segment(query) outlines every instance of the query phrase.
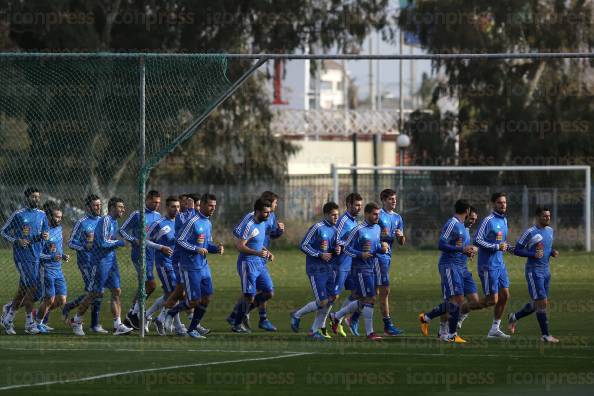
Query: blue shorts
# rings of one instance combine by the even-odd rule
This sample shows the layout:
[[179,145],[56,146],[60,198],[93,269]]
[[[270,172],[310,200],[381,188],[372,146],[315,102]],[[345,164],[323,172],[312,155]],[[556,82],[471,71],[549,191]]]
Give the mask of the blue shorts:
[[240,257],[237,263],[237,270],[240,278],[242,293],[248,295],[255,295],[257,291],[268,292],[273,292],[273,283],[268,270],[265,260],[248,259]]
[[203,297],[212,295],[214,291],[211,274],[207,264],[205,267],[199,270],[188,271],[182,270],[182,275],[184,278],[184,283],[186,295],[186,302],[195,301],[199,300]]
[[91,278],[92,280],[89,288],[91,292],[102,292],[104,288],[113,289],[120,289],[120,277],[118,264],[116,260],[110,258],[101,260],[99,263],[94,263],[91,268]]
[[530,297],[534,300],[538,300],[547,299],[549,291],[549,287],[551,275],[549,271],[538,270],[532,269],[526,269],[525,274],[526,279],[528,284],[528,290]]
[[386,256],[378,256],[376,263],[376,272],[377,282],[378,286],[389,286],[390,282],[390,274],[391,258]]
[[319,305],[321,301],[325,300],[334,295],[335,286],[334,281],[334,272],[330,271],[317,273],[307,274],[310,282],[316,303]]
[[172,257],[172,266],[175,273],[176,279],[178,284],[183,284],[184,280],[180,269],[180,263],[179,250],[174,249],[174,251]]
[[177,283],[177,279],[176,272],[171,265],[163,265],[157,264],[156,267],[158,276],[161,282],[164,293],[168,294],[174,291],[176,287]]
[[364,297],[372,297],[376,295],[377,281],[377,277],[375,269],[362,268],[360,269],[358,268],[353,271],[354,280],[356,284],[356,292],[359,296]]
[[444,299],[457,295],[469,295],[477,292],[477,286],[473,279],[472,274],[466,267],[452,266],[439,266],[439,271],[441,278],[441,285]]
[[86,262],[82,262],[79,260],[77,260],[77,265],[81,274],[84,285],[84,288],[86,292],[91,292],[90,287],[92,283],[91,270],[92,266],[88,263]]
[[43,270],[43,275],[42,294],[43,298],[49,298],[53,297],[57,295],[66,296],[67,294],[67,283],[63,274],[62,269],[58,270]]
[[502,268],[492,269],[487,269],[479,270],[479,277],[481,281],[484,295],[498,294],[500,288],[509,288],[510,283],[506,267]]
[[[153,269],[154,267],[154,258],[150,260],[147,257],[146,264],[146,281],[150,281],[154,280],[154,273]],[[137,273],[139,273],[141,268],[139,258],[134,258],[133,256],[132,261],[133,263]]]
[[15,261],[15,264],[20,277],[19,284],[22,287],[28,288],[40,285],[39,284],[39,276],[40,266],[39,262],[33,262]]
[[334,289],[332,295],[336,296],[337,295],[338,295],[345,289],[346,285],[347,279],[349,279],[351,271],[349,270],[342,270],[338,269],[333,271],[334,283]]

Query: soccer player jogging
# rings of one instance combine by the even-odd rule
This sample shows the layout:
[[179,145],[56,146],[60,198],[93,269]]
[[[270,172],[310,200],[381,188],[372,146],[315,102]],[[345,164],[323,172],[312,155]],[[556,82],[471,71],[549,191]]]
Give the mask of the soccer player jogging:
[[323,207],[324,219],[310,227],[301,243],[300,248],[306,256],[306,271],[314,296],[314,301],[307,304],[297,312],[301,311],[298,318],[293,312],[291,316],[291,327],[296,333],[299,328],[299,321],[303,313],[317,311],[311,330],[311,337],[323,340],[327,337],[320,331],[335,300],[334,272],[332,262],[335,255],[340,255],[341,247],[337,243],[337,230],[335,226],[338,219],[338,205],[333,202],[328,202]]
[[[121,236],[132,244],[131,259],[139,275],[141,270],[140,255],[141,232],[140,217],[140,211],[134,211],[123,224],[119,231]],[[159,192],[151,189],[147,194],[145,201],[145,229],[147,233],[151,225],[161,217],[159,210],[161,200]],[[154,255],[155,245],[147,239],[145,253],[146,264],[145,273],[145,284],[146,300],[156,288],[153,269],[154,265]],[[140,325],[140,321],[138,316],[140,305],[139,300],[140,290],[137,290],[130,309],[127,314],[124,323],[128,326],[138,329]]]
[[384,326],[384,335],[389,336],[396,336],[404,332],[395,326],[392,321],[390,315],[389,301],[390,287],[390,269],[391,265],[394,241],[397,241],[398,245],[402,246],[405,242],[403,218],[395,212],[397,201],[397,196],[395,191],[390,189],[385,189],[380,194],[380,198],[383,207],[380,211],[378,224],[381,230],[381,241],[387,243],[389,247],[388,252],[378,254],[377,267],[377,271],[378,291]]
[[364,319],[367,338],[374,341],[383,339],[373,331],[373,313],[377,284],[377,257],[379,253],[386,253],[389,248],[388,243],[380,241],[380,228],[378,224],[380,207],[374,202],[366,204],[364,211],[365,220],[351,231],[345,242],[345,253],[352,257],[352,271],[356,285],[359,300],[350,303],[335,313],[330,314],[333,332],[337,335],[337,329],[341,318],[350,313],[361,310]]
[[522,309],[517,312],[510,314],[508,328],[511,333],[516,333],[517,321],[536,312],[536,317],[541,330],[542,341],[556,344],[560,341],[549,333],[547,312],[550,278],[550,257],[558,258],[559,252],[553,248],[554,232],[550,226],[551,218],[551,212],[549,208],[537,207],[536,212],[536,224],[525,231],[515,245],[514,251],[515,255],[528,258],[525,265],[525,273],[529,294],[532,301],[526,304]]
[[[278,222],[275,213],[278,203],[278,195],[271,191],[265,191],[261,194],[260,199],[271,202],[271,211],[266,222],[266,234],[264,243],[264,247],[270,251],[271,240],[279,238],[283,235],[285,228],[284,223]],[[259,319],[259,328],[273,332],[278,330],[267,317],[267,300],[273,296],[270,294],[258,289],[255,299],[258,303]],[[243,296],[241,296],[238,302],[235,306],[232,312],[227,319],[228,323],[232,324],[243,300]],[[244,224],[249,221],[254,212],[250,212],[244,216],[238,227],[234,228],[234,237],[239,238],[238,230]],[[247,330],[251,330],[249,319],[249,313],[244,316],[244,320],[242,324]]]
[[[267,260],[274,261],[274,256],[265,246],[267,220],[271,212],[271,202],[259,198],[254,205],[254,212],[248,217],[247,221],[243,221],[235,228],[234,233],[236,237],[235,246],[239,253],[237,264],[237,269],[240,279],[243,296],[236,313],[233,317],[231,331],[238,333],[247,333],[251,330],[245,328],[242,324],[248,312],[260,305],[260,303],[272,297],[273,291],[273,284],[267,268]],[[256,296],[257,289],[263,292]]]
[[493,212],[482,220],[475,237],[475,243],[478,247],[478,271],[485,297],[482,304],[486,307],[494,305],[494,320],[486,338],[495,339],[509,338],[509,335],[500,330],[501,319],[509,298],[509,279],[503,256],[508,249],[507,236],[508,230],[506,214],[507,210],[507,196],[503,191],[492,194],[491,200],[493,208]]
[[426,314],[421,312],[419,318],[423,335],[428,337],[429,331],[429,322],[434,318],[443,314],[447,309],[448,317],[448,330],[439,338],[444,341],[460,343],[467,342],[457,335],[457,327],[465,295],[476,294],[477,289],[471,273],[467,270],[467,258],[475,255],[477,249],[472,243],[465,222],[470,212],[470,204],[464,200],[458,200],[455,204],[455,215],[447,221],[441,231],[438,246],[441,253],[438,263],[438,267],[441,279],[441,285],[445,302]]
[[155,265],[163,290],[163,296],[159,297],[146,312],[145,317],[147,323],[151,322],[153,313],[161,309],[161,313],[155,321],[155,326],[159,335],[165,335],[164,323],[166,311],[163,307],[170,294],[173,293],[177,285],[177,278],[173,266],[172,257],[175,246],[175,220],[180,208],[180,202],[178,197],[171,196],[166,199],[166,212],[165,216],[153,223],[146,237],[159,246],[155,252]]
[[46,205],[46,214],[49,221],[49,235],[47,240],[43,242],[43,247],[40,257],[40,276],[42,284],[42,301],[37,311],[37,326],[40,333],[48,333],[51,329],[43,322],[49,311],[57,308],[65,304],[67,296],[67,283],[62,270],[62,262],[68,262],[70,257],[63,252],[62,215],[62,211],[55,204],[47,202]]
[[27,201],[27,207],[16,211],[10,216],[0,231],[1,236],[13,245],[13,258],[20,277],[18,289],[10,307],[3,316],[1,322],[6,334],[12,335],[16,334],[13,323],[15,315],[21,306],[25,306],[26,316],[25,333],[38,335],[39,331],[32,314],[35,295],[39,286],[40,255],[43,247],[42,242],[49,237],[49,227],[47,218],[44,212],[39,209],[41,197],[38,188],[30,187],[25,190],[24,194]]
[[[84,294],[65,304],[62,310],[62,314],[65,321],[69,321],[70,311],[78,306],[84,299],[90,290],[91,278],[91,258],[95,235],[95,229],[101,215],[102,204],[100,198],[94,194],[90,194],[85,199],[85,205],[87,208],[87,213],[74,224],[67,246],[76,251],[77,261],[77,265],[81,273],[84,285],[85,294]],[[100,323],[100,313],[102,302],[102,298],[98,298],[91,304],[91,331],[102,334],[108,333]]]
[[133,329],[121,323],[121,301],[120,276],[116,253],[117,249],[125,246],[125,241],[117,238],[119,225],[117,220],[125,214],[125,206],[122,198],[112,197],[108,203],[108,214],[98,220],[94,233],[93,247],[91,251],[91,280],[88,294],[79,305],[77,314],[69,321],[75,335],[80,336],[85,336],[82,325],[82,318],[88,308],[96,298],[102,298],[105,287],[111,290],[111,311],[113,316],[114,330],[114,335],[122,335],[130,333]]
[[174,317],[189,307],[194,308],[192,319],[187,331],[187,335],[194,338],[206,338],[197,329],[209,305],[211,296],[214,292],[211,273],[207,258],[207,254],[224,254],[224,248],[222,244],[214,244],[212,237],[212,225],[209,219],[214,214],[216,207],[216,197],[212,194],[204,194],[200,200],[200,206],[196,215],[189,220],[176,242],[180,249],[180,264],[186,295],[186,301],[179,304],[168,312],[165,327],[170,328]]

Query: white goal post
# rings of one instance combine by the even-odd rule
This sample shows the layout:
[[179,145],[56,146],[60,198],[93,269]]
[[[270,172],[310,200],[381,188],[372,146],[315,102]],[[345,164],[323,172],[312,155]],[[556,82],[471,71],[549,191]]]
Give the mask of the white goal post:
[[512,171],[584,171],[584,231],[585,229],[584,242],[585,250],[591,252],[591,211],[592,199],[591,194],[592,190],[591,181],[591,167],[586,165],[548,166],[345,166],[331,164],[331,170],[334,202],[340,202],[339,191],[339,171],[375,171],[379,172],[392,171],[399,172],[401,175],[408,171],[457,172],[463,171],[474,172],[482,172],[489,171],[493,172]]

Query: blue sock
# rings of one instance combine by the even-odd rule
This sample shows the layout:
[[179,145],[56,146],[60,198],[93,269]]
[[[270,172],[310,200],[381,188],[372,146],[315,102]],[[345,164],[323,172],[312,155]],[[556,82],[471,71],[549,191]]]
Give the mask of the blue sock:
[[390,317],[388,315],[387,317],[383,317],[383,322],[385,327],[387,327],[393,324],[392,323],[392,322]]
[[448,304],[448,312],[449,316],[448,320],[449,328],[449,334],[453,334],[457,332],[457,324],[459,320],[461,308],[458,304],[450,302]]
[[425,315],[431,319],[433,319],[447,312],[447,306],[446,302],[442,302],[442,303],[435,307],[429,312],[425,314]]
[[351,322],[358,322],[359,318],[361,314],[361,311],[359,310],[357,311],[355,311],[351,316]]
[[99,324],[100,311],[102,303],[102,298],[98,298],[93,301],[91,308],[91,326],[94,327],[98,326]]
[[49,320],[50,312],[52,312],[48,310],[48,311],[43,319],[42,323],[45,324],[47,324]]
[[535,309],[533,304],[531,303],[527,303],[523,308],[515,313],[514,314],[515,319],[518,320],[535,312]]
[[179,313],[188,309],[189,308],[185,300],[181,302],[180,302],[168,311],[167,315],[174,317]]
[[546,311],[539,311],[535,313],[541,330],[542,335],[549,335],[548,322]]
[[188,332],[194,331],[204,315],[206,311],[207,307],[206,305],[200,304],[195,308],[194,307],[194,312],[192,318],[192,319],[188,328]]
[[241,324],[243,320],[249,309],[249,304],[248,302],[244,300],[239,305],[239,309],[235,317],[235,326],[237,326]]

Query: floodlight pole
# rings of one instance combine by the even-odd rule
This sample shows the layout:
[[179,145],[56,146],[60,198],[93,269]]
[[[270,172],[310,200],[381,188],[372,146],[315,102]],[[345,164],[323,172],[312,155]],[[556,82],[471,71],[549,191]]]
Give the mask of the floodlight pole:
[[139,163],[140,169],[139,192],[138,200],[140,233],[139,237],[140,246],[140,250],[138,282],[139,283],[137,299],[139,306],[140,327],[139,329],[140,337],[143,338],[145,334],[145,301],[146,261],[146,244],[145,207],[146,183],[148,171],[145,169],[146,147],[146,72],[145,57],[139,57],[140,75],[140,144]]

